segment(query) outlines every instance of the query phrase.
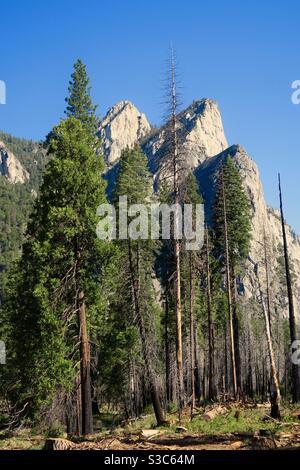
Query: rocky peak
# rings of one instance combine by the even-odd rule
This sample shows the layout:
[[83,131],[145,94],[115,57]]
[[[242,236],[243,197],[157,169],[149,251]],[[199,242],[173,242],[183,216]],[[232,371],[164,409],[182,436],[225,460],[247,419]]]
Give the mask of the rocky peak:
[[13,153],[8,150],[4,143],[0,140],[0,176],[6,177],[10,183],[25,183],[29,178],[29,174],[22,165],[19,160],[15,157]]
[[226,149],[228,145],[224,132],[220,111],[217,103],[213,100],[205,98],[199,101],[194,101],[186,110],[179,114],[179,121],[183,124],[187,131],[187,140],[190,141],[196,140],[200,142],[205,156],[210,157],[219,153]]
[[[138,109],[129,101],[121,101],[110,109],[100,124],[99,134],[103,142],[103,152],[107,166],[112,166],[119,160],[122,150],[127,147],[131,147],[138,141],[144,141],[142,146],[149,159],[150,163],[157,162],[163,152],[163,147],[165,140],[165,126],[151,132],[151,127],[144,114],[140,113]],[[178,119],[180,128],[180,132],[184,137],[183,149],[187,159],[186,163],[189,168],[194,168],[200,163],[206,159],[218,154],[226,149],[228,146],[223,127],[221,115],[217,103],[210,99],[203,99],[194,102],[186,109],[178,115]]]
[[144,114],[139,111],[130,101],[121,101],[110,109],[100,124],[99,131],[99,135],[102,139],[103,145],[103,150],[105,161],[108,166],[111,166],[119,160],[122,150],[127,147],[132,148],[134,144],[150,132],[151,127]]
[[[228,146],[224,131],[220,112],[217,103],[210,99],[203,99],[198,101],[194,101],[190,106],[178,115],[182,145],[181,153],[184,153],[186,166],[191,169],[195,168],[206,159],[218,154],[226,149]],[[143,149],[155,169],[155,162],[159,161],[162,154],[165,140],[165,128],[164,126],[145,139]]]

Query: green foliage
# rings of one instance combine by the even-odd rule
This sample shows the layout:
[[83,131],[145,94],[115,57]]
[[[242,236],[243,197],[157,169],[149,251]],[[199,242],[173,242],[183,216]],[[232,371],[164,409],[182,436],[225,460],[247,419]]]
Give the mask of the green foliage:
[[226,161],[221,170],[218,179],[216,195],[214,207],[214,223],[216,253],[224,259],[225,236],[224,227],[224,205],[223,200],[222,177],[224,182],[224,189],[226,205],[226,210],[228,230],[228,239],[229,255],[232,269],[236,270],[241,267],[241,264],[247,256],[249,251],[251,235],[251,222],[249,201],[244,189],[242,179],[239,172],[234,163],[233,159],[230,156]]
[[0,139],[21,163],[30,175],[30,179],[23,184],[20,183],[12,184],[4,177],[0,177],[0,196],[1,200],[0,215],[0,304],[4,294],[5,272],[9,269],[15,259],[19,258],[29,216],[32,210],[36,194],[38,193],[46,163],[49,159],[44,150],[37,144],[31,141],[16,138],[2,132],[0,132]]
[[280,429],[278,423],[271,421],[267,422],[263,419],[265,416],[265,410],[255,410],[253,409],[241,411],[238,421],[235,416],[237,409],[233,409],[225,416],[218,416],[211,421],[206,422],[200,418],[196,418],[187,424],[189,430],[193,433],[216,434],[229,434],[235,432],[256,432],[262,429],[274,433]]
[[[101,176],[103,169],[103,159],[95,153],[100,140],[94,135],[95,109],[91,101],[87,75],[83,64],[79,61],[75,65],[70,86],[67,113],[68,117],[52,130],[47,139],[48,151],[51,158],[47,166],[39,195],[35,202],[23,247],[22,256],[10,274],[7,282],[8,288],[5,306],[1,320],[1,331],[6,339],[8,362],[5,372],[6,378],[4,382],[10,398],[19,406],[26,405],[26,413],[33,417],[52,402],[55,394],[66,394],[74,386],[74,378],[78,373],[79,362],[78,350],[77,295],[80,290],[84,290],[88,316],[88,326],[92,335],[98,333],[100,312],[104,309],[100,286],[105,265],[104,252],[106,248],[96,235],[97,218],[96,211],[100,203],[106,202],[104,181]],[[18,153],[30,172],[30,163],[26,152],[34,148],[22,141],[23,150]],[[12,150],[17,151],[18,142],[8,137]],[[28,214],[24,211],[25,225]]]
[[53,156],[47,167],[40,195],[37,199],[28,229],[26,242],[23,247],[23,256],[17,264],[16,274],[11,277],[12,290],[9,294],[6,308],[11,326],[10,349],[11,374],[18,377],[17,398],[22,402],[29,401],[28,409],[33,412],[39,410],[42,404],[51,400],[59,388],[67,390],[71,388],[77,368],[75,364],[78,360],[76,341],[78,330],[76,316],[76,292],[83,288],[86,294],[90,322],[94,321],[92,316],[99,301],[100,289],[102,245],[96,236],[97,215],[96,210],[99,204],[105,201],[105,186],[101,177],[102,165],[101,158],[94,153],[94,138],[89,132],[77,119],[70,117],[54,129],[51,149]]
[[97,107],[93,105],[90,93],[89,80],[85,65],[79,58],[74,65],[74,70],[72,74],[68,89],[69,95],[66,99],[67,106],[66,111],[67,117],[72,116],[76,118],[92,132],[96,132],[98,124],[98,120],[95,114]]
[[[110,399],[122,395],[125,403],[128,399],[130,370],[134,367],[136,372],[140,377],[143,372],[144,359],[142,351],[139,325],[135,316],[132,289],[133,276],[139,283],[139,302],[146,330],[148,344],[154,352],[157,347],[156,340],[159,322],[160,310],[155,300],[152,278],[156,245],[150,240],[143,240],[139,236],[137,240],[119,240],[114,243],[115,251],[113,259],[106,274],[104,287],[108,304],[104,322],[102,326],[101,349],[99,367],[102,386],[109,395]],[[152,179],[147,166],[147,160],[138,147],[131,150],[127,149],[123,152],[120,163],[120,170],[116,183],[113,197],[118,213],[118,206],[119,196],[127,195],[128,205],[135,204],[143,204],[147,205],[151,202],[152,186]],[[136,218],[128,216],[129,224]],[[131,251],[132,259],[130,260],[129,250]]]

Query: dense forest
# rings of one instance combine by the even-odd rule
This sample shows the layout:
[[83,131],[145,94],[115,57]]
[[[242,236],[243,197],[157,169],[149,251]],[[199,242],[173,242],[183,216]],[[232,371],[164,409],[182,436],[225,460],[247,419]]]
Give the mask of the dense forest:
[[3,295],[4,272],[9,268],[14,260],[19,257],[21,253],[21,249],[28,219],[33,207],[34,199],[39,190],[41,183],[44,170],[48,158],[45,151],[42,146],[30,141],[23,139],[19,139],[0,131],[0,140],[16,155],[23,166],[29,173],[30,179],[23,184],[19,183],[11,185],[4,176],[0,178],[0,193],[1,197],[0,218],[0,302]]
[[[102,240],[97,236],[98,206],[110,202],[114,204],[117,214],[121,211],[120,196],[127,196],[129,204],[142,204],[150,209],[151,203],[205,205],[199,180],[184,164],[183,132],[178,123],[176,72],[171,60],[168,94],[169,105],[165,128],[165,144],[157,166],[159,175],[157,188],[153,189],[153,177],[140,145],[124,150],[108,197],[106,189],[105,167],[98,135],[97,107],[92,103],[89,81],[84,64],[79,60],[75,64],[66,101],[65,117],[49,133],[42,146],[1,133],[0,137],[18,157],[31,176],[27,183],[13,185],[0,178],[1,205],[0,214],[0,272],[1,304],[0,337],[6,344],[6,366],[1,368],[0,387],[0,427],[10,430],[21,425],[35,426],[44,431],[58,428],[70,435],[85,435],[94,433],[95,420],[103,410],[110,410],[123,424],[149,413],[154,416],[158,426],[167,426],[174,413],[179,424],[198,416],[202,406],[217,404],[212,413],[224,413],[223,404],[249,404],[266,403],[273,420],[281,420],[283,404],[298,403],[300,399],[299,367],[290,361],[290,345],[297,337],[296,315],[293,303],[293,268],[290,262],[284,224],[278,274],[282,292],[282,298],[273,299],[269,260],[269,242],[267,232],[261,250],[264,264],[252,259],[256,297],[246,302],[242,294],[243,277],[249,258],[251,238],[251,204],[243,185],[243,179],[230,154],[223,162],[218,171],[215,196],[210,221],[203,224],[203,245],[196,250],[186,250],[186,240],[171,235],[170,239],[146,239],[142,234],[134,239],[117,237],[113,240]],[[289,315],[284,317],[276,313],[279,302],[286,306]],[[174,213],[172,228],[178,223]],[[135,218],[128,213],[129,223]],[[283,204],[280,216],[284,221]]]

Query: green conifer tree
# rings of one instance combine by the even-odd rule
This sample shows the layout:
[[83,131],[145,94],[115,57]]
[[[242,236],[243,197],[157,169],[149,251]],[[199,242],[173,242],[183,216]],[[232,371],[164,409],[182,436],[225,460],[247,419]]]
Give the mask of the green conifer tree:
[[99,121],[96,116],[96,112],[97,106],[93,105],[92,99],[90,94],[89,79],[85,65],[79,58],[74,65],[74,70],[72,74],[68,89],[69,95],[66,99],[67,107],[65,112],[67,116],[73,116],[89,128],[92,132],[96,132]]
[[[82,423],[82,433],[92,433],[90,358],[88,332],[96,321],[97,311],[100,300],[101,267],[103,258],[103,243],[96,236],[97,217],[96,212],[98,205],[106,201],[105,184],[101,176],[103,169],[102,159],[94,152],[98,141],[87,118],[94,116],[94,108],[85,98],[88,92],[83,92],[82,83],[77,76],[78,62],[75,67],[71,94],[74,108],[68,110],[69,117],[54,128],[51,134],[49,150],[52,156],[45,173],[43,183],[28,228],[27,239],[23,247],[23,254],[18,264],[7,306],[11,327],[11,357],[18,380],[16,390],[17,400],[28,403],[27,410],[33,416],[40,411],[42,405],[48,404],[59,391],[70,391],[74,383],[74,379],[80,375],[81,393],[81,416],[77,427]],[[80,106],[80,99],[75,103],[74,96],[82,98],[86,106]],[[76,89],[77,78],[79,90]]]
[[228,273],[229,282],[230,286],[228,287],[229,309],[230,311],[232,306],[232,321],[234,345],[234,351],[232,360],[233,378],[235,393],[241,389],[241,365],[239,343],[239,321],[237,309],[236,288],[236,280],[242,269],[242,266],[249,252],[251,235],[251,227],[250,206],[248,197],[244,190],[242,178],[232,158],[229,156],[223,164],[218,177],[215,202],[213,211],[216,253],[222,265]]
[[[162,424],[165,420],[161,402],[161,398],[156,378],[157,367],[152,358],[156,356],[155,312],[157,308],[154,292],[152,278],[154,263],[154,243],[149,237],[149,230],[143,234],[142,225],[147,226],[149,222],[148,207],[151,200],[152,188],[152,178],[147,166],[147,159],[137,146],[132,150],[127,150],[123,152],[120,163],[120,169],[116,184],[114,195],[114,200],[119,213],[121,209],[118,202],[120,196],[127,196],[128,205],[143,204],[147,214],[138,214],[139,220],[136,227],[137,236],[134,240],[129,233],[128,239],[118,241],[118,245],[122,251],[123,257],[120,266],[124,274],[122,281],[123,289],[120,285],[120,292],[123,299],[127,297],[129,302],[127,306],[132,318],[138,329],[140,340],[142,357],[144,362],[146,379],[149,384],[151,399],[158,424]],[[136,220],[136,216],[128,216],[129,227]]]

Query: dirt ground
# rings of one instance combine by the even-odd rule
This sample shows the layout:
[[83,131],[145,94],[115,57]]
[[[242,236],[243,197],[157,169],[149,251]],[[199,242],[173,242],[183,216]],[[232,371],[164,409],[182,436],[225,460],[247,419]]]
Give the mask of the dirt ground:
[[[70,441],[65,441],[65,445],[68,450],[155,450],[233,450],[289,449],[300,449],[300,428],[298,433],[284,433],[278,434],[275,438],[271,436],[262,436],[255,434],[245,433],[245,434],[210,436],[205,435],[177,437],[175,436],[156,436],[155,438],[145,439],[138,436],[128,437],[112,436],[103,438],[98,440],[86,441],[79,443],[70,443]],[[53,441],[59,441],[59,439],[47,439],[48,448],[57,444]]]
[[151,450],[216,450],[241,450],[294,449],[300,450],[300,427],[299,432],[289,433],[278,433],[275,437],[271,436],[262,436],[256,433],[251,433],[223,435],[174,436],[170,435],[162,435],[147,439],[136,435],[125,437],[117,436],[102,437],[76,442],[67,439],[55,438],[46,438],[42,436],[29,437],[21,441],[13,439],[8,439],[0,448],[0,450],[28,450],[32,449],[65,450]]
[[230,405],[214,405],[204,408],[191,420],[188,412],[183,417],[183,421],[179,423],[175,414],[169,414],[167,426],[156,427],[153,415],[147,415],[124,425],[114,425],[114,417],[104,412],[95,423],[95,434],[87,437],[68,436],[63,432],[55,435],[39,434],[36,430],[28,428],[22,428],[17,431],[0,433],[0,450],[100,450],[212,450],[234,450],[295,449],[300,450],[300,409],[283,409],[282,421],[275,420],[268,415],[269,408],[268,404],[256,405],[235,403]]

